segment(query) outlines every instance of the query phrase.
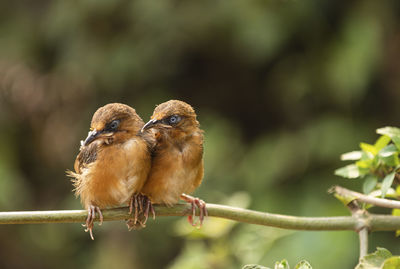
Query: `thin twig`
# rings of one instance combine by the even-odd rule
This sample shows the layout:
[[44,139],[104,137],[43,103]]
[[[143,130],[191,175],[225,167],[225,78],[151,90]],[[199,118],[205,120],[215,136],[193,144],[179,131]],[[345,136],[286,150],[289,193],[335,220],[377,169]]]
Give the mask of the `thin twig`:
[[352,200],[351,202],[347,204],[347,206],[351,213],[354,218],[359,220],[359,226],[356,230],[359,236],[359,247],[360,251],[359,258],[360,261],[368,252],[368,235],[370,228],[370,221],[369,223],[370,216],[369,212],[361,208],[358,202],[358,200]]
[[334,186],[331,190],[341,196],[346,197],[353,199],[357,199],[358,201],[370,204],[381,207],[390,208],[396,208],[400,209],[400,201],[396,201],[382,198],[377,198],[366,195],[356,192],[347,189],[340,186]]
[[368,234],[369,232],[367,227],[364,227],[358,232],[360,245],[360,249],[359,260],[361,260],[366,254],[367,256],[368,250]]
[[[324,217],[301,217],[284,215],[267,213],[220,205],[212,204],[207,204],[208,215],[214,217],[218,217],[246,223],[262,225],[295,230],[331,231],[336,230],[350,230],[357,231],[366,226],[372,231],[392,231],[400,229],[400,217],[385,215],[369,215],[367,220],[348,216]],[[59,211],[38,211],[0,212],[0,224],[23,224],[46,223],[75,223],[84,222],[87,216],[87,210],[63,210]],[[187,204],[179,204],[172,207],[158,206],[154,206],[157,217],[166,216],[186,216],[191,214],[191,206]],[[123,220],[130,218],[128,206],[123,208],[106,209],[102,211],[103,213],[104,221]],[[368,221],[368,225],[364,223]]]

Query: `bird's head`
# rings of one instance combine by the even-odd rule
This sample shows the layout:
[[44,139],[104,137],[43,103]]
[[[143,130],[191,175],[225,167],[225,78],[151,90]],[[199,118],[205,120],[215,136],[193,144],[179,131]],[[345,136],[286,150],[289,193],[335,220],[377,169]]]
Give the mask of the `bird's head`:
[[91,123],[90,131],[85,141],[81,141],[81,146],[86,146],[94,141],[100,141],[106,144],[123,142],[135,135],[139,132],[144,123],[143,121],[133,108],[127,105],[119,103],[110,103],[98,109],[94,114]]
[[196,118],[196,114],[193,108],[188,104],[182,101],[176,100],[171,100],[158,105],[155,109],[152,116],[150,121],[145,124],[141,130],[142,133],[144,130],[152,128],[163,134],[167,134],[172,137],[176,138],[191,134],[199,128],[199,123]]

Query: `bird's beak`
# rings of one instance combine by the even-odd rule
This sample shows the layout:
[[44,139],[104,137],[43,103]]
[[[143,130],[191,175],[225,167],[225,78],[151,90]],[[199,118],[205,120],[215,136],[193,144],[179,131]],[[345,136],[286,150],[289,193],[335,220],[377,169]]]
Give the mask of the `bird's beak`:
[[88,134],[87,139],[86,137],[85,141],[81,141],[81,146],[85,146],[89,144],[94,140],[97,138],[100,133],[101,132],[99,132],[95,129],[91,131]]
[[142,127],[141,132],[145,132],[143,131],[150,128],[159,122],[157,119],[153,119],[149,121]]

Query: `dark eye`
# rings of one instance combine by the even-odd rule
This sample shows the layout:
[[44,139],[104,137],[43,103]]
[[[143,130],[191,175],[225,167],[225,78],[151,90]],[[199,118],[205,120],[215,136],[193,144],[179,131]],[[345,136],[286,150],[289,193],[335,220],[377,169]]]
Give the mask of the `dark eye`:
[[174,124],[178,123],[181,119],[180,116],[176,115],[174,115],[170,117],[169,120],[169,124]]
[[109,126],[109,129],[112,130],[116,130],[118,127],[120,123],[120,122],[119,120],[115,120],[111,122]]

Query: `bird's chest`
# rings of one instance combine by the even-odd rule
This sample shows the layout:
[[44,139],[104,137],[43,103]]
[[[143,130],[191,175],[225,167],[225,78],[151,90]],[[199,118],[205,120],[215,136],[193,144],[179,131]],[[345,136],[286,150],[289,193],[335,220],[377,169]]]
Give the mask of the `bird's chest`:
[[[108,147],[99,152],[97,161],[92,166],[87,188],[89,195],[93,201],[103,207],[118,205],[126,202],[137,189],[142,186],[145,179],[144,176],[139,168],[140,164],[140,159],[138,145],[135,140],[130,140],[123,144]],[[142,167],[142,170],[146,170],[146,167]]]
[[159,195],[165,198],[163,202],[170,201],[171,204],[176,203],[182,193],[191,193],[193,190],[193,182],[195,181],[198,174],[198,170],[201,168],[199,163],[194,162],[191,154],[195,154],[190,149],[190,147],[172,147],[163,153],[159,159],[154,162],[156,172],[153,176],[157,183],[155,188],[159,189],[159,192],[165,195]]
[[168,173],[169,177],[176,178],[180,178],[184,177],[186,173],[190,172],[191,165],[188,157],[191,153],[190,150],[190,146],[179,144],[175,145],[172,145],[165,149],[163,151],[160,155],[159,160],[154,161],[166,170],[164,171]]

